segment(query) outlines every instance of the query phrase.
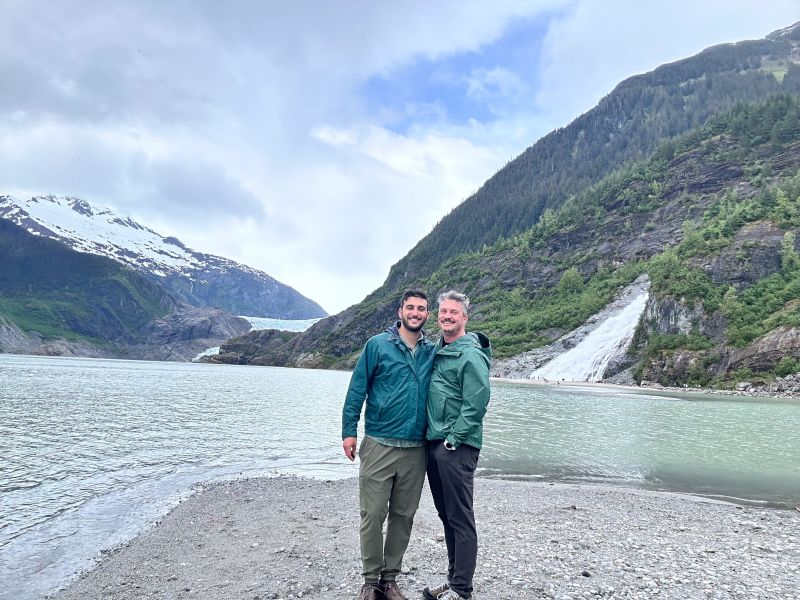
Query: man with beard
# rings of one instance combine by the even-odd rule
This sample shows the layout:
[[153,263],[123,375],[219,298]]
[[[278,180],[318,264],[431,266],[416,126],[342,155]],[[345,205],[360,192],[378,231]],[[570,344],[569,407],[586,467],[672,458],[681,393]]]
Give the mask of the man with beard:
[[468,600],[472,598],[472,582],[477,560],[477,535],[473,510],[473,480],[482,444],[483,420],[490,397],[489,373],[491,348],[488,338],[480,333],[467,333],[465,329],[468,319],[469,299],[462,293],[448,291],[439,296],[438,323],[443,334],[436,346],[436,357],[428,398],[428,459],[427,471],[429,484],[437,512],[443,523],[448,556],[448,577],[445,583],[422,590],[426,600]]
[[[418,507],[426,470],[425,428],[427,420],[426,403],[436,345],[426,339],[422,328],[428,317],[427,296],[421,290],[413,289],[403,293],[396,324],[368,340],[353,371],[343,410],[342,433],[344,454],[352,461],[356,457],[357,427],[365,400],[365,436],[359,448],[360,464],[359,472],[360,536],[364,583],[357,600],[407,600],[396,581],[409,540],[415,513]],[[388,514],[388,521],[385,541],[381,530]]]

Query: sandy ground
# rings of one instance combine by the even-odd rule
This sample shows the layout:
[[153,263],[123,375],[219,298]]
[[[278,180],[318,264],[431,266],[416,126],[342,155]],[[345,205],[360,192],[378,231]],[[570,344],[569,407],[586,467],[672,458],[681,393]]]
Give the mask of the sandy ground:
[[[685,495],[589,485],[535,483],[481,478],[476,481],[476,511],[480,548],[474,595],[475,600],[616,598],[707,599],[800,599],[800,511],[738,506]],[[96,568],[56,595],[56,600],[147,599],[263,600],[268,599],[355,599],[361,583],[358,538],[357,479],[328,482],[297,478],[275,478],[212,484],[187,500],[148,531],[100,559]],[[425,584],[443,581],[447,559],[440,525],[426,488],[400,580],[409,598],[418,599]]]

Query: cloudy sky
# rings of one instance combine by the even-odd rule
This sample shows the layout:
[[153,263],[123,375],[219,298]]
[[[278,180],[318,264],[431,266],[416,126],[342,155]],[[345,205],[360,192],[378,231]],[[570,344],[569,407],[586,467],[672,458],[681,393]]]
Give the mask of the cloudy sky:
[[0,0],[0,192],[23,197],[36,194],[69,195],[128,214],[164,235],[174,235],[197,250],[226,256],[263,270],[337,313],[381,285],[390,267],[442,218],[497,170],[540,137],[591,108],[621,80],[719,43],[758,38],[800,20],[800,0],[680,0],[645,2],[639,0],[347,1],[78,1]]

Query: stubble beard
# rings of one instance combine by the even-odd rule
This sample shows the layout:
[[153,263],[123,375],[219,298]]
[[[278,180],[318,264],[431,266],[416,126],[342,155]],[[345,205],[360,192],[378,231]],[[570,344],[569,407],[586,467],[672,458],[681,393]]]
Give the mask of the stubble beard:
[[413,325],[405,318],[401,318],[401,322],[404,328],[408,331],[415,333],[421,331],[424,326],[427,320],[425,319],[420,320],[418,325]]

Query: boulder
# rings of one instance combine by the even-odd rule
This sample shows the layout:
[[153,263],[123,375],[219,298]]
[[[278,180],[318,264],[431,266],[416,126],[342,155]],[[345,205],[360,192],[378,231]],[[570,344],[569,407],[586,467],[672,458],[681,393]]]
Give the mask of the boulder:
[[757,339],[745,348],[731,352],[726,369],[730,371],[742,368],[748,368],[755,372],[762,372],[772,370],[782,358],[786,356],[800,359],[800,327],[782,326]]

